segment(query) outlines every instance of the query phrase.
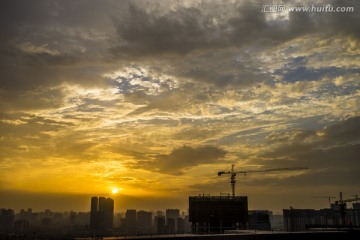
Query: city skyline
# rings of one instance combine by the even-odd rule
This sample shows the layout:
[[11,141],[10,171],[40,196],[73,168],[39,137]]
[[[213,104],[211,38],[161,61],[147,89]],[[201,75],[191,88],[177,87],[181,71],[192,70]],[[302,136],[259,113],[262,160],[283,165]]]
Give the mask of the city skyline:
[[[248,196],[249,209],[266,209],[278,212],[291,206],[298,208],[323,208],[329,205],[327,199],[314,197],[338,196],[343,191],[347,197],[360,193],[360,50],[360,2],[355,0],[337,1],[271,1],[271,4],[285,4],[285,12],[264,12],[269,1],[221,0],[200,1],[185,0],[61,1],[5,1],[0,2],[0,70],[1,74],[0,89],[0,208],[24,208],[85,211],[90,207],[88,199],[93,196],[111,197],[115,202],[115,212],[131,208],[147,210],[172,208],[187,209],[189,196],[204,194],[217,195],[231,193],[230,176],[217,176],[218,171],[230,171],[233,163],[237,171],[276,168],[309,167],[303,171],[238,174],[236,188],[237,196]],[[314,4],[353,7],[353,12],[289,12],[291,6],[310,6]]]

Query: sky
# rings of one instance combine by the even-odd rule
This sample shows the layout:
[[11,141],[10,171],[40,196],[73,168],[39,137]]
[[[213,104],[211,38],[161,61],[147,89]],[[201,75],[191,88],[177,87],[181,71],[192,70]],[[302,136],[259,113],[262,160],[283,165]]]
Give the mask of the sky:
[[[188,196],[203,194],[217,195],[231,193],[230,175],[217,176],[217,171],[229,171],[233,163],[238,171],[286,167],[309,167],[307,170],[241,174],[237,176],[236,195],[248,196],[250,209],[265,209],[280,211],[284,208],[328,208],[328,196],[337,196],[341,190],[347,199],[360,192],[360,2],[356,0],[318,1],[164,0],[47,1],[3,0],[0,4],[0,196],[0,208],[45,210],[43,209],[90,211],[90,196],[106,196],[115,199],[115,211],[125,211],[129,208],[149,210],[172,208],[188,209]],[[353,7],[354,12],[290,12],[290,6],[314,6]],[[265,12],[267,4],[285,4],[285,10],[281,12]]]

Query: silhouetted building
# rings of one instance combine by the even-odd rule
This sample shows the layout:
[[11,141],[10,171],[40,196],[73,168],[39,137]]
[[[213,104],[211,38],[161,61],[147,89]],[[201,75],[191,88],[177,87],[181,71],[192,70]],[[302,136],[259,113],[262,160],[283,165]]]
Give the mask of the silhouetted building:
[[126,211],[125,218],[125,225],[126,231],[130,231],[131,232],[136,231],[137,225],[137,213],[135,209],[129,209]]
[[284,224],[285,230],[290,232],[297,231],[305,231],[309,228],[323,228],[356,227],[360,227],[360,209],[357,209],[357,206],[355,202],[352,209],[346,209],[345,206],[342,210],[338,205],[332,203],[331,208],[317,210],[313,209],[294,209],[292,208],[283,210]]
[[0,212],[0,232],[7,233],[11,232],[13,229],[14,224],[15,216],[14,210],[10,209],[1,209]]
[[272,215],[272,212],[265,210],[253,210],[249,211],[249,229],[262,230],[271,230],[271,226],[270,219]]
[[271,222],[271,226],[272,230],[283,231],[284,231],[284,220],[283,215],[277,214],[273,214],[275,215],[272,215],[270,222]]
[[168,218],[167,220],[166,229],[166,233],[168,234],[172,234],[176,233],[176,228],[175,230],[176,224],[176,220],[173,218]]
[[167,209],[166,212],[166,219],[171,218],[176,219],[180,217],[180,210],[178,209]]
[[176,231],[177,220],[180,216],[180,210],[178,209],[166,209],[166,232],[171,234],[176,233],[177,229]]
[[99,198],[95,197],[91,197],[91,204],[90,223],[90,227],[93,229],[108,229],[113,227],[114,209],[114,200],[110,198],[99,197]]
[[92,197],[91,200],[91,204],[90,221],[90,226],[92,229],[96,229],[98,227],[97,225],[98,219],[97,221],[98,211],[98,197]]
[[307,225],[315,224],[315,209],[295,209],[291,208],[289,209],[284,209],[283,211],[284,221],[284,225],[285,231],[293,232],[298,231],[303,231],[307,228],[304,227]]
[[228,230],[245,229],[247,224],[248,214],[248,202],[246,196],[229,197],[231,196],[198,196],[194,197],[189,197],[189,220],[192,224],[192,233],[220,233]]
[[114,211],[114,200],[110,198],[107,198],[105,203],[104,210],[104,221],[105,225],[107,228],[111,228],[113,227]]
[[143,233],[151,233],[153,228],[152,219],[152,212],[140,211],[137,212],[137,217],[136,221],[137,227],[138,232]]
[[45,217],[41,219],[41,224],[42,228],[43,228],[47,229],[52,227],[53,223],[53,219],[49,217]]
[[176,227],[176,232],[180,234],[185,233],[185,220],[182,218],[177,218]]
[[353,209],[356,210],[360,210],[360,203],[353,203]]
[[185,215],[184,219],[185,229],[185,233],[190,233],[191,231],[191,222],[189,220],[189,215]]
[[164,216],[164,212],[160,210],[156,211],[155,217],[156,216]]
[[26,233],[29,229],[29,227],[30,225],[28,220],[21,219],[14,221],[14,229],[15,233],[19,234]]
[[99,197],[98,202],[97,220],[97,228],[100,229],[105,229],[105,214],[106,198],[104,197]]
[[155,225],[156,233],[159,234],[166,234],[166,225],[165,216],[156,216],[155,219]]

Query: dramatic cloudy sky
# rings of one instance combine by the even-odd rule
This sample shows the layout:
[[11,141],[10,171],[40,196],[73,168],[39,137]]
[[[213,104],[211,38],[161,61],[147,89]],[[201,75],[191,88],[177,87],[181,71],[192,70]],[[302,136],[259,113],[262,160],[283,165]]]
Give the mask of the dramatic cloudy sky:
[[[281,1],[287,9],[280,13],[260,12],[269,1],[165,0],[47,1],[5,0],[0,2],[0,194],[0,207],[16,208],[89,210],[91,195],[112,196],[116,201],[118,212],[127,208],[148,209],[180,208],[187,209],[188,195],[229,193],[231,189],[228,176],[217,177],[217,171],[230,169],[234,163],[237,170],[306,166],[310,170],[237,176],[237,194],[249,196],[249,208],[277,210],[291,206],[301,208],[326,208],[329,200],[317,197],[337,196],[341,190],[350,198],[360,190],[360,0],[323,1]],[[338,13],[289,13],[290,6],[327,6],[354,7],[354,12]],[[110,195],[113,188],[120,189],[118,195]]]

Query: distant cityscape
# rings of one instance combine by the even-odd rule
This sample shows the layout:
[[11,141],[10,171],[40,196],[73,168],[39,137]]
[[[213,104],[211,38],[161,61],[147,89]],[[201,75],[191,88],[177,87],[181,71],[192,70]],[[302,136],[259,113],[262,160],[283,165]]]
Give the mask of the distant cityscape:
[[[319,228],[360,228],[360,203],[355,199],[336,201],[327,208],[318,210],[312,209],[284,209],[282,215],[277,215],[268,210],[248,210],[247,196],[200,196],[189,197],[189,208],[187,212],[183,212],[178,209],[171,209],[152,211],[129,209],[121,213],[114,213],[114,199],[94,196],[90,200],[91,206],[88,212],[76,212],[72,211],[62,212],[54,212],[48,209],[41,212],[33,212],[31,208],[17,212],[12,209],[0,209],[0,236],[4,238],[14,236],[24,239],[38,239],[56,237],[69,239],[77,237],[112,236],[151,235],[176,234],[183,234],[226,233],[247,230],[278,231],[296,232]],[[345,203],[355,201],[349,209]]]
[[[72,211],[60,212],[54,212],[48,209],[41,212],[33,212],[31,208],[26,210],[22,209],[17,213],[12,209],[1,209],[0,216],[0,232],[3,236],[8,235],[14,235],[32,237],[60,236],[79,237],[100,236],[148,235],[176,234],[193,233],[192,224],[189,218],[189,211],[185,212],[178,209],[171,209],[151,211],[128,209],[124,212],[114,214],[114,200],[110,198],[100,197],[95,196],[91,198],[91,206],[89,212],[76,212]],[[271,211],[263,210],[248,211],[249,217],[249,227],[253,229],[262,229],[269,230],[274,227],[278,230],[283,230],[282,215],[273,215]]]

